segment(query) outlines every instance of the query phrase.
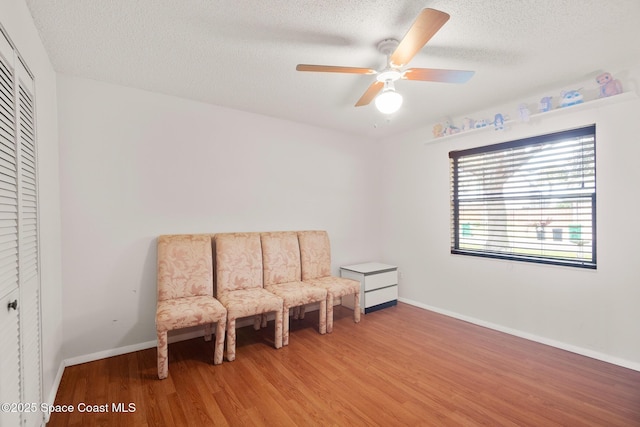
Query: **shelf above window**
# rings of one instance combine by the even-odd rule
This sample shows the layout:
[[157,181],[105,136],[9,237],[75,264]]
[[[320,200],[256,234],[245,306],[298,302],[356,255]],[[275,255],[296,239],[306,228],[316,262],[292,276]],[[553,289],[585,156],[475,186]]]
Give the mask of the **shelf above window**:
[[[571,106],[558,108],[545,112],[536,113],[530,115],[530,121],[543,116],[557,115],[568,112],[573,112],[585,109],[590,109],[602,106],[634,100],[638,98],[638,96],[634,90],[609,97],[595,99]],[[481,128],[476,128],[450,135],[432,138],[424,143],[427,144],[463,136],[478,132],[489,131],[495,131],[493,125],[488,125]],[[504,122],[505,126],[513,124],[526,123],[515,119],[511,119]]]

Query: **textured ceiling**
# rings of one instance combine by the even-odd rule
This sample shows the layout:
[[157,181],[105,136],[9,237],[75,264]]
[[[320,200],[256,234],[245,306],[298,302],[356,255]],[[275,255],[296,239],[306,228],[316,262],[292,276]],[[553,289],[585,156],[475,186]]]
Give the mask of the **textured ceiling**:
[[[26,0],[56,72],[197,100],[218,105],[372,137],[388,136],[433,123],[444,116],[459,116],[558,85],[574,83],[600,71],[617,71],[640,63],[640,0],[483,0],[439,0],[427,1],[405,0],[261,0]],[[402,38],[422,8],[435,8],[449,13],[452,17],[411,62],[409,66],[475,70],[475,76],[464,85],[400,80],[395,87],[405,98],[403,109],[388,118],[377,111],[373,104],[357,108],[353,106],[376,77],[372,76],[326,73],[305,73],[294,70],[298,63],[382,68],[386,58],[375,49],[380,39]]]

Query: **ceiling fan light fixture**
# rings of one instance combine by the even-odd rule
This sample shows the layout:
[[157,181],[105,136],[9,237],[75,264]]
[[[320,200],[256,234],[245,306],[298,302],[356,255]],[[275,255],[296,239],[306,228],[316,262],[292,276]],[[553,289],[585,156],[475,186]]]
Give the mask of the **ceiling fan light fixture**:
[[385,87],[381,93],[376,97],[375,102],[376,107],[381,113],[386,114],[392,114],[398,111],[402,105],[403,101],[402,95],[395,91],[392,82],[385,82]]
[[426,7],[419,14],[402,40],[386,39],[378,43],[378,50],[387,57],[385,68],[379,71],[374,69],[353,67],[322,65],[298,64],[295,70],[302,71],[376,75],[376,81],[372,82],[354,106],[359,107],[368,105],[375,99],[376,108],[385,115],[393,114],[402,106],[403,98],[394,88],[394,82],[400,79],[416,81],[451,83],[465,83],[474,75],[472,71],[424,68],[406,68],[410,61],[441,28],[449,20],[450,15],[444,12]]

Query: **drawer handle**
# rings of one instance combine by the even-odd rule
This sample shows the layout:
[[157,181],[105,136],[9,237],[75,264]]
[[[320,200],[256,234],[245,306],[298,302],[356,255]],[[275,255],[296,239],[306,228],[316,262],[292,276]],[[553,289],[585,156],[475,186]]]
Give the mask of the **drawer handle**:
[[8,310],[14,309],[12,310],[17,310],[18,306],[18,304],[17,299],[13,301],[8,303]]

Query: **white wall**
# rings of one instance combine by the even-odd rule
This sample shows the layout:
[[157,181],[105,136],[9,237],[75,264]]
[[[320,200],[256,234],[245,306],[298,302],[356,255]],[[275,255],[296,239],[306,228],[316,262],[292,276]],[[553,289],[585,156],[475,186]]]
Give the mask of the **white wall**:
[[355,137],[308,126],[114,85],[58,75],[63,241],[63,266],[64,348],[67,359],[155,340],[156,268],[155,238],[158,234],[211,232],[327,229],[332,241],[333,268],[337,275],[339,265],[376,259],[379,255],[378,230],[376,171],[369,142]]
[[[640,133],[640,101],[636,100],[591,108],[587,104],[577,111],[568,110],[543,116],[529,124],[519,123],[503,133],[491,130],[474,132],[426,144],[431,138],[431,126],[401,136],[382,141],[384,210],[383,215],[383,260],[399,265],[402,276],[399,289],[400,297],[416,304],[602,359],[640,369],[640,272],[637,259],[640,231],[638,188],[640,181],[640,145],[637,140]],[[449,212],[449,151],[484,145],[591,124],[597,123],[597,239],[598,267],[596,271],[470,257],[450,254]],[[626,73],[628,90],[634,87],[639,73]]]
[[34,25],[24,0],[1,0],[0,5],[0,22],[7,31],[22,56],[35,77],[36,115],[39,174],[41,276],[43,385],[44,399],[48,401],[62,361],[61,272],[60,249],[60,194],[58,172],[58,133],[56,91],[56,76]]

